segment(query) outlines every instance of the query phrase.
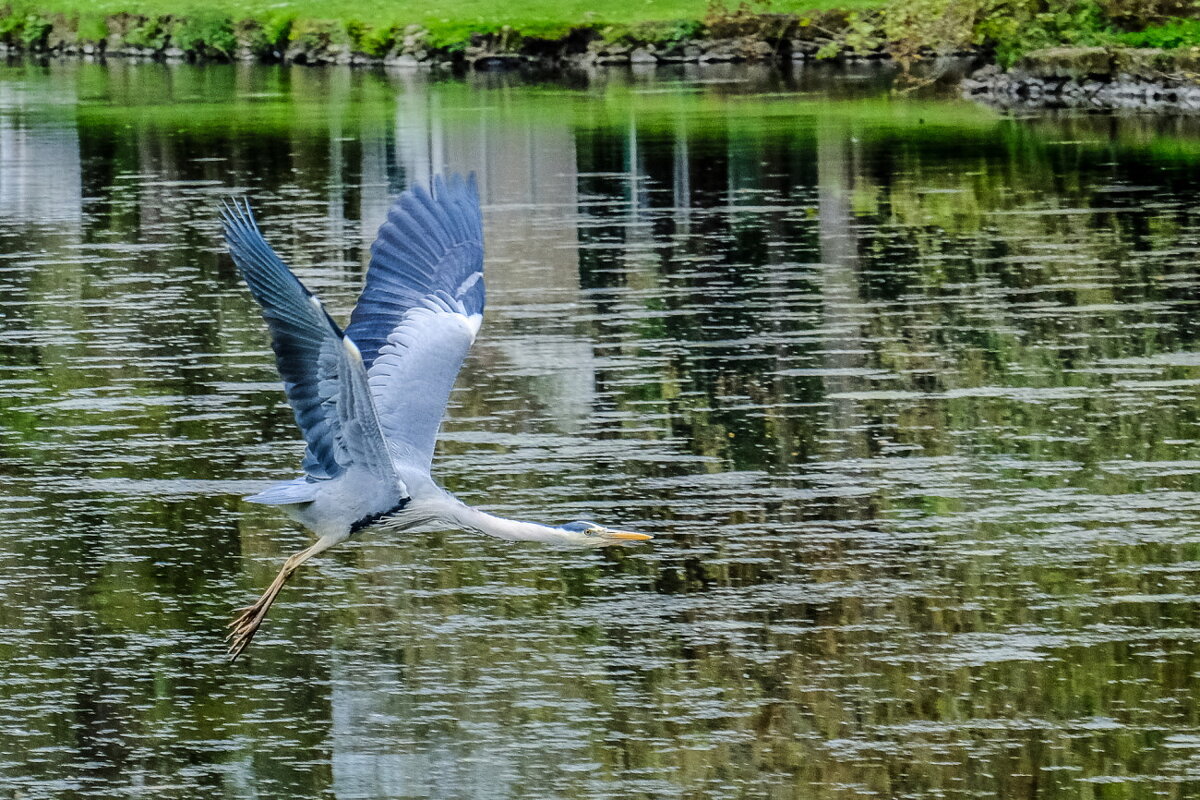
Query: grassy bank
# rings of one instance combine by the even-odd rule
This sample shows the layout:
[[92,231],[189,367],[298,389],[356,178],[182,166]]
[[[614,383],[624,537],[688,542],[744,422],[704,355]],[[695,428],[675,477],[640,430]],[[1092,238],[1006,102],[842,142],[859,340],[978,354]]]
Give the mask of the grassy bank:
[[1193,0],[759,0],[732,5],[720,0],[528,0],[504,8],[490,0],[421,0],[360,4],[349,0],[273,2],[266,0],[220,0],[204,4],[163,0],[20,0],[0,7],[0,43],[24,52],[97,53],[174,58],[282,60],[315,63],[384,60],[412,63],[509,57],[555,61],[576,59],[589,62],[742,60],[882,54],[905,60],[940,53],[976,51],[1007,65],[1029,50],[1062,45],[1180,47],[1200,46],[1200,20]]
[[[701,0],[560,0],[524,0],[506,7],[491,0],[456,0],[452,5],[438,0],[414,0],[407,2],[356,3],[349,0],[274,2],[267,0],[218,0],[212,3],[174,2],[167,0],[46,0],[34,3],[20,2],[0,7],[0,35],[13,45],[34,43],[58,26],[81,41],[102,42],[116,35],[152,45],[174,35],[180,45],[205,45],[214,52],[230,51],[247,28],[260,28],[263,44],[285,45],[307,35],[319,35],[347,43],[362,52],[377,56],[401,42],[405,31],[419,26],[432,46],[449,46],[469,41],[472,35],[513,31],[525,38],[560,39],[583,27],[612,36],[634,35],[649,40],[688,37],[702,32],[706,19],[739,13]],[[877,6],[876,0],[774,0],[769,5],[769,13],[797,16],[836,8],[849,11]],[[761,3],[754,12],[768,11],[768,5]]]
[[[379,31],[419,24],[441,39],[465,39],[473,32],[497,31],[506,26],[532,36],[558,37],[579,26],[634,27],[647,24],[700,22],[710,10],[706,0],[527,0],[504,5],[491,0],[421,0],[362,3],[349,0],[272,2],[265,0],[216,0],[210,3],[160,0],[48,0],[25,7],[36,12],[72,15],[98,20],[127,12],[149,17],[162,16],[271,21],[278,25],[288,21],[334,20]],[[869,8],[880,4],[872,0],[773,0],[771,10],[780,13],[800,13],[813,10]]]

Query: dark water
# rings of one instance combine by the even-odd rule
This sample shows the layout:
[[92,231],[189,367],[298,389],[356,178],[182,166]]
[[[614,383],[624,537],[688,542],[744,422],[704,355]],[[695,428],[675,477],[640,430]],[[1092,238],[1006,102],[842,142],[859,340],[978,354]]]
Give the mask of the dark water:
[[[545,83],[482,75],[466,81],[338,70],[29,66],[0,73],[0,798],[1186,798],[1200,793],[1200,271],[1200,124],[1186,119],[1067,117],[1016,119],[931,95],[889,99],[874,78],[728,70]],[[657,534],[652,546],[585,554],[511,545],[454,531],[352,542],[305,570],[286,590],[246,661],[227,665],[221,638],[232,609],[251,600],[307,537],[273,512],[238,499],[296,468],[300,449],[270,361],[262,322],[218,242],[217,200],[230,194],[250,196],[274,245],[340,314],[356,296],[370,240],[394,193],[444,167],[478,171],[486,209],[490,314],[455,394],[435,467],[449,488],[497,513],[551,521],[590,517]]]

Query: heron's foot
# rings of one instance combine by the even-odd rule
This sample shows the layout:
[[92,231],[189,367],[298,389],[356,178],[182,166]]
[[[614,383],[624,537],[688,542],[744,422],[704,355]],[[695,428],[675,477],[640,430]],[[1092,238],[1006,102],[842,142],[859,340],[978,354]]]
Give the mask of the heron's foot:
[[239,610],[238,616],[227,626],[232,629],[226,637],[228,644],[228,654],[231,662],[236,660],[250,643],[265,619],[273,598],[265,595],[255,603]]
[[288,558],[270,586],[254,604],[239,610],[238,616],[227,626],[232,629],[225,639],[229,642],[228,654],[231,662],[237,659],[249,644],[265,619],[268,612],[285,583],[302,563],[337,543],[341,539],[334,537],[323,537],[310,547]]

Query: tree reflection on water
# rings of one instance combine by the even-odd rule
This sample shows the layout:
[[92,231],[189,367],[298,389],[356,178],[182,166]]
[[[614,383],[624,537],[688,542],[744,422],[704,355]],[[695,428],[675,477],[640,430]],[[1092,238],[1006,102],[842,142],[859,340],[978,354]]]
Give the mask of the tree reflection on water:
[[[144,790],[171,796],[372,797],[1189,797],[1196,792],[1197,490],[1197,141],[1196,120],[1052,115],[1018,121],[947,98],[888,99],[885,76],[743,70],[593,76],[592,82],[272,68],[56,65],[7,67],[0,75],[0,515],[0,797],[103,797]],[[454,532],[365,541],[331,557],[290,587],[250,661],[226,666],[219,634],[228,616],[303,538],[272,511],[241,505],[238,497],[295,468],[299,450],[256,311],[220,246],[215,203],[229,193],[252,197],[270,240],[339,314],[354,302],[374,230],[394,193],[444,167],[478,172],[486,209],[490,315],[456,391],[436,465],[449,488],[499,513],[550,520],[595,516],[655,532],[654,547],[585,555],[510,546]]]

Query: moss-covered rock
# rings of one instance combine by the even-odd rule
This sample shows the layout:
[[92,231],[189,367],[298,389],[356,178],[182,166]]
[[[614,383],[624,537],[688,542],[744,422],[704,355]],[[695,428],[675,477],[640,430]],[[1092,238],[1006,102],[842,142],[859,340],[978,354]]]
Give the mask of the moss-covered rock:
[[60,51],[74,47],[77,41],[77,27],[74,19],[70,18],[62,13],[51,15],[50,26],[45,43],[46,49],[53,51]]
[[233,30],[235,45],[234,57],[240,61],[252,61],[260,59],[264,59],[277,52],[278,42],[270,41],[262,25],[259,21],[251,19],[241,19],[234,24]]
[[700,62],[730,62],[763,61],[771,59],[776,53],[775,47],[764,39],[752,36],[742,36],[733,38],[700,40],[701,54],[699,58]]
[[1200,75],[1200,48],[1161,49],[1153,48],[1124,48],[1113,51],[1114,72],[1121,78],[1149,81],[1162,80],[1177,82],[1195,82]]
[[285,61],[304,64],[351,63],[351,37],[343,24],[336,20],[299,19],[292,24],[289,31],[289,40],[284,56]]
[[1113,73],[1128,79],[1150,80],[1161,76],[1166,72],[1173,71],[1170,63],[1171,59],[1165,50],[1153,48],[1124,48],[1113,51],[1112,56]]
[[149,22],[148,17],[139,14],[119,13],[106,17],[105,22],[106,30],[105,49],[116,52],[124,48],[128,36],[132,34],[135,30],[139,30]]
[[1079,81],[1091,78],[1102,78],[1113,74],[1112,52],[1108,49],[1101,47],[1057,47],[1032,51],[1024,55],[1015,66],[1018,71],[1040,79],[1063,79]]

